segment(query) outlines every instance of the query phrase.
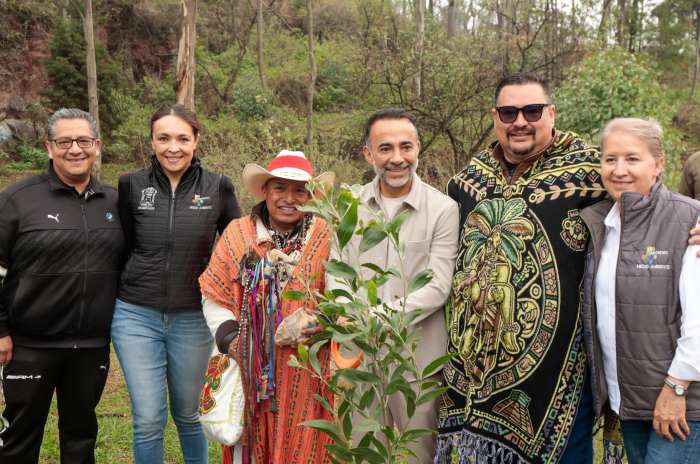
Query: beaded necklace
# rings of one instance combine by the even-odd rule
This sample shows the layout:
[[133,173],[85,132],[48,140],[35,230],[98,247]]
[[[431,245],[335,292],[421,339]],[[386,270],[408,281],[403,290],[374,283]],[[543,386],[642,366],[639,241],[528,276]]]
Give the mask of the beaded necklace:
[[[261,257],[250,251],[242,259],[240,269],[241,282],[243,289],[243,306],[241,315],[250,321],[252,345],[251,350],[251,376],[254,383],[255,393],[257,403],[270,399],[272,400],[271,411],[276,412],[275,389],[275,333],[283,318],[281,305],[280,290],[286,285],[291,273],[286,263],[273,263],[265,256]],[[288,233],[280,233],[268,227],[272,241],[273,248],[277,249],[288,255],[294,252],[302,250],[311,221],[312,215],[305,215],[300,224]]]

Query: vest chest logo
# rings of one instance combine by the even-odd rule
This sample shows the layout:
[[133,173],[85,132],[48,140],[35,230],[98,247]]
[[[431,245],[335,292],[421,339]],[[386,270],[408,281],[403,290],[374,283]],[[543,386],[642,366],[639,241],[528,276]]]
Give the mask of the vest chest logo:
[[635,266],[639,269],[663,269],[668,270],[672,267],[668,264],[658,264],[657,261],[659,256],[665,256],[669,255],[669,250],[656,250],[655,246],[648,245],[645,249],[643,254],[641,255],[642,263]]
[[107,212],[105,215],[105,219],[109,222],[114,222],[114,216],[112,212]]
[[140,210],[155,210],[155,198],[158,191],[153,187],[149,187],[141,191],[141,196],[138,208]]
[[189,207],[189,209],[196,210],[212,210],[211,200],[211,196],[201,196],[195,193],[192,200],[192,204]]

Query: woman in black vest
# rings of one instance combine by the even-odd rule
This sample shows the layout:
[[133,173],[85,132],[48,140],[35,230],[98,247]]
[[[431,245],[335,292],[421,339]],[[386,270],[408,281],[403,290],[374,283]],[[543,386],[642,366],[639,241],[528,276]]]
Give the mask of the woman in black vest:
[[207,265],[217,232],[221,233],[231,220],[241,216],[231,181],[225,176],[205,170],[195,155],[201,127],[193,113],[180,104],[161,108],[151,119],[152,146],[155,153],[150,168],[122,176],[119,181],[119,207],[127,243],[128,259],[123,272],[112,325],[112,338],[126,381],[132,406],[134,457],[137,464],[163,463],[163,431],[167,419],[168,397],[172,416],[177,427],[184,461],[189,464],[207,462],[207,441],[198,422],[198,397],[212,342],[201,308],[201,296],[197,279]]
[[692,384],[700,379],[700,261],[696,256],[698,246],[688,247],[688,233],[700,216],[700,203],[666,189],[660,179],[663,167],[662,132],[658,122],[635,118],[617,118],[608,123],[602,134],[601,178],[610,198],[583,210],[581,214],[592,234],[584,279],[583,317],[596,411],[600,415],[605,404],[619,417],[629,464],[667,464],[700,462],[700,391]]

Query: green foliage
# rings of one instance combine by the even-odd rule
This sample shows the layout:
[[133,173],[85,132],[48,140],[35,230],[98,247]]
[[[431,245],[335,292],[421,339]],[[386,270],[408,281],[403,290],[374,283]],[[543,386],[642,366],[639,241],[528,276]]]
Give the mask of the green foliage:
[[250,120],[261,120],[270,116],[271,110],[271,101],[270,96],[263,92],[257,84],[249,81],[244,84],[237,87],[233,94],[231,108],[238,119],[243,122]]
[[[420,315],[420,311],[406,311],[404,307],[395,308],[377,298],[377,290],[392,276],[401,280],[406,295],[427,285],[432,278],[432,271],[421,272],[410,280],[401,274],[405,252],[398,231],[408,215],[405,211],[389,221],[379,212],[366,224],[359,223],[358,210],[364,208],[359,199],[359,185],[343,186],[337,191],[330,189],[314,199],[304,209],[323,218],[334,230],[332,245],[338,256],[343,256],[343,249],[356,248],[348,254],[360,256],[360,251],[370,249],[387,239],[399,257],[399,269],[383,269],[375,263],[364,263],[362,274],[353,264],[331,258],[326,265],[327,276],[338,284],[322,294],[311,292],[307,295],[286,295],[294,299],[314,298],[320,311],[319,321],[325,332],[310,339],[311,349],[300,343],[297,357],[290,357],[289,365],[306,370],[320,380],[336,399],[333,405],[321,397],[316,397],[333,420],[310,420],[301,424],[325,433],[336,442],[328,447],[334,463],[403,463],[411,454],[409,447],[420,437],[431,434],[430,430],[397,426],[388,421],[389,414],[388,400],[391,395],[401,395],[405,399],[409,421],[418,406],[447,391],[430,377],[450,359],[451,355],[445,355],[431,362],[422,370],[416,364],[416,354],[420,338],[418,331],[412,329],[412,322]],[[329,377],[323,376],[317,352],[332,341],[354,351],[362,350],[365,360],[356,368],[339,367]],[[356,234],[361,240],[351,240]]]
[[578,65],[569,71],[569,76],[555,93],[555,102],[557,106],[557,126],[563,129],[572,130],[585,137],[593,139],[608,121],[616,117],[653,117],[666,126],[670,123],[673,113],[673,107],[666,95],[666,89],[659,83],[659,74],[652,60],[646,55],[631,53],[618,48],[611,49],[592,53]]
[[[50,44],[51,56],[46,63],[46,69],[49,85],[43,92],[43,96],[48,100],[49,106],[55,110],[62,107],[75,107],[87,110],[88,104],[86,66],[86,47],[81,20],[70,16],[59,21],[54,31]],[[97,83],[102,135],[109,134],[111,130],[118,122],[107,104],[109,94],[114,90],[124,91],[131,86],[131,80],[121,65],[109,57],[104,47],[96,40],[95,49],[95,54],[97,66]]]
[[120,121],[113,129],[111,134],[110,143],[106,145],[104,151],[107,159],[123,161],[140,160],[145,161],[150,155],[151,151],[150,140],[150,119],[156,108],[152,105],[139,100],[128,94],[115,90],[110,91],[109,98],[109,105],[115,120]]
[[42,170],[46,168],[48,164],[48,156],[45,150],[37,148],[31,145],[23,144],[18,147],[17,151],[20,157],[20,161],[15,162],[11,162],[6,165],[6,168],[11,171],[15,171],[19,172],[27,170]]
[[679,97],[660,83],[660,75],[652,59],[642,54],[627,52],[617,47],[607,50],[593,53],[570,71],[570,78],[565,80],[554,96],[557,107],[557,126],[563,129],[572,130],[594,142],[607,122],[616,117],[636,117],[657,119],[664,129],[664,148],[666,155],[664,181],[671,189],[678,185],[681,159],[685,149],[680,133],[673,125],[673,118]]

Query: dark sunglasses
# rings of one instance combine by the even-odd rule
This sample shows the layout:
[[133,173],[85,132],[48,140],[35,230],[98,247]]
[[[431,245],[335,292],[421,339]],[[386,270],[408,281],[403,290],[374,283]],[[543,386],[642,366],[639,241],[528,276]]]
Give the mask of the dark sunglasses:
[[542,116],[544,108],[551,105],[549,104],[530,104],[522,107],[508,106],[495,107],[502,123],[513,123],[517,118],[519,112],[522,112],[524,119],[528,122],[535,122],[540,120]]

